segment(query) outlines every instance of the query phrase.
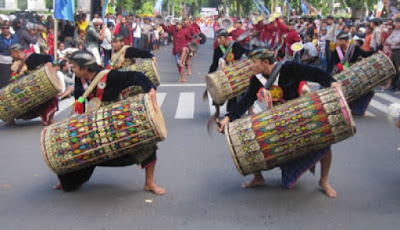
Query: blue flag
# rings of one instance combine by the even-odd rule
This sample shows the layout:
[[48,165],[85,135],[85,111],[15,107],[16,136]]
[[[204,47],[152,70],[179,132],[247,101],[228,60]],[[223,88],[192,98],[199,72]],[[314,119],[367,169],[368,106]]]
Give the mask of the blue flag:
[[304,15],[307,15],[308,13],[308,6],[303,2],[305,1],[301,0],[301,7]]
[[55,0],[55,2],[54,17],[57,19],[61,19],[70,21],[74,22],[74,0]]
[[157,0],[155,3],[154,7],[153,7],[155,11],[156,14],[161,14],[162,6],[163,1],[161,0]]

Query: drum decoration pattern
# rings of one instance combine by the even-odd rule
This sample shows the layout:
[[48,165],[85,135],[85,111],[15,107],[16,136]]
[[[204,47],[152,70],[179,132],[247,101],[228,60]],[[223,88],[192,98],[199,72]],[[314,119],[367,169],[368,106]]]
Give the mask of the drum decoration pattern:
[[[156,67],[152,59],[135,59],[135,60],[132,65],[132,62],[127,61],[128,59],[125,62],[125,63],[124,67],[119,70],[122,71],[137,71],[142,72],[151,80],[153,84],[157,87],[160,85],[160,77]],[[139,86],[132,86],[125,90],[124,90],[122,94],[123,98],[127,98],[127,97],[136,95],[143,92],[142,88]]]
[[42,150],[46,161],[51,170],[60,175],[66,173],[74,171],[112,159],[116,158],[125,154],[129,151],[139,151],[144,147],[158,142],[166,138],[166,132],[164,120],[160,110],[155,111],[151,102],[147,94],[141,94],[103,107],[94,112],[82,114],[57,123],[45,128],[42,132],[41,139]]
[[215,103],[222,104],[226,101],[240,95],[246,91],[250,83],[250,79],[255,73],[251,70],[252,60],[244,60],[242,61],[238,61],[231,65],[225,67],[212,73],[206,75],[206,80],[207,90],[210,94]]
[[51,64],[49,62],[48,64],[26,76],[22,77],[6,86],[0,89],[0,119],[7,122],[17,118],[39,105],[45,102],[59,93],[62,88],[62,84]]
[[334,88],[328,88],[302,97],[288,102],[258,114],[242,118],[235,121],[226,126],[225,131],[226,137],[234,163],[241,174],[246,175],[257,171],[268,170],[311,152],[346,139],[355,134],[355,127],[350,110],[341,92]]
[[333,76],[335,79],[342,84],[344,94],[348,102],[351,102],[360,97],[371,91],[375,87],[379,85],[395,75],[396,71],[394,66],[390,59],[383,53],[379,51],[371,56],[360,61],[350,66],[349,69],[343,71]]

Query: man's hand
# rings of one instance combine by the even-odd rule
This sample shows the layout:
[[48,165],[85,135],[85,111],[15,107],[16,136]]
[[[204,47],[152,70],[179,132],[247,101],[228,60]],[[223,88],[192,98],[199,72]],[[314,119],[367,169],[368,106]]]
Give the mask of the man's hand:
[[153,87],[149,92],[148,94],[152,102],[153,106],[156,112],[157,110],[158,112],[159,108],[157,101],[156,95],[156,91]]
[[226,125],[227,124],[231,121],[230,120],[228,116],[226,116],[223,120],[219,122],[217,130],[221,133],[224,133],[224,129]]
[[341,91],[343,91],[342,85],[338,82],[332,82],[331,85],[331,87],[335,87]]

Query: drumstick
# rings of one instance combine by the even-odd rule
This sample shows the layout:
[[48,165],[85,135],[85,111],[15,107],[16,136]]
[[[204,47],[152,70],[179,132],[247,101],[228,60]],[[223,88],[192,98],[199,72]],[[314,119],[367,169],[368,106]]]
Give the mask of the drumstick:
[[219,128],[221,128],[221,126],[220,121],[217,117],[216,120],[215,120]]

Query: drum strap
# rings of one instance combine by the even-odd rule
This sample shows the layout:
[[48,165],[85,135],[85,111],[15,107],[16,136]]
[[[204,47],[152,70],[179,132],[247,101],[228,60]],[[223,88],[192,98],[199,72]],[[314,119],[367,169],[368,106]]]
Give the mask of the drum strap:
[[265,89],[269,90],[275,82],[276,80],[279,76],[280,71],[282,67],[285,62],[286,61],[280,61],[282,62],[277,62],[272,70],[272,71],[266,83],[264,84],[263,84]]
[[111,61],[113,64],[114,69],[119,69],[123,65],[125,57],[125,55],[127,48],[131,47],[127,45],[126,45],[122,47],[121,50],[113,54],[111,58]]
[[97,85],[96,96],[97,98],[98,96],[100,100],[102,99],[106,85],[107,76],[110,71],[111,70],[104,70],[99,72],[89,86],[85,88],[85,84],[86,86],[88,85],[86,81],[82,77],[81,80],[84,86],[85,91],[82,97],[84,100],[89,97],[89,98],[93,98],[94,96],[92,93],[92,92]]

